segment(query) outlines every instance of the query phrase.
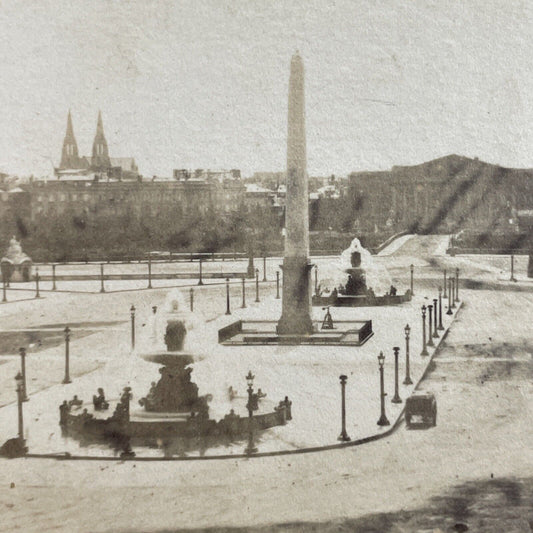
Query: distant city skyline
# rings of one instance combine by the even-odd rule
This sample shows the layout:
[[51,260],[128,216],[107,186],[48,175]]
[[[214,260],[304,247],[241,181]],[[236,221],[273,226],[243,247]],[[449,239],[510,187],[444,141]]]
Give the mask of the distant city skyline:
[[292,54],[299,48],[306,67],[306,113],[309,175],[347,174],[353,171],[389,169],[394,165],[416,164],[452,153],[512,167],[533,167],[533,71],[528,54],[533,45],[533,6],[522,2],[386,1],[377,5],[370,1],[260,2],[198,0],[194,2],[133,1],[127,3],[74,0],[64,3],[53,0],[18,2],[7,0],[0,5],[2,70],[0,85],[0,171],[24,174],[51,174],[60,161],[67,114],[70,108],[80,153],[90,153],[98,110],[102,110],[109,150],[115,157],[134,156],[142,174],[170,176],[173,168],[240,168],[246,177],[257,171],[284,171],[286,158],[288,68]]

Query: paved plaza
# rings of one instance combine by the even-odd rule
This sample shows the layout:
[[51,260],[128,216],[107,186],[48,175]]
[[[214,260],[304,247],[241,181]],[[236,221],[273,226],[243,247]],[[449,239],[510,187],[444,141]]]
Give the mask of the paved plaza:
[[[439,410],[437,427],[424,430],[407,430],[404,424],[385,438],[359,446],[300,455],[192,462],[92,461],[60,461],[48,459],[1,459],[0,492],[4,504],[3,529],[30,531],[46,528],[72,532],[82,517],[88,531],[173,530],[213,526],[236,526],[248,530],[277,522],[276,515],[307,528],[318,523],[324,528],[359,526],[379,507],[385,530],[387,512],[395,524],[405,524],[405,531],[431,530],[429,526],[467,522],[474,531],[496,531],[502,517],[489,511],[472,516],[464,508],[445,505],[447,495],[477,506],[472,486],[486,482],[490,495],[513,482],[522,491],[533,474],[526,441],[531,421],[533,339],[528,318],[533,311],[533,299],[526,280],[509,284],[489,267],[506,269],[490,258],[440,256],[443,237],[411,237],[389,255],[379,255],[401,290],[409,285],[408,265],[416,264],[414,302],[386,312],[374,308],[342,309],[352,317],[366,316],[373,320],[376,335],[360,348],[285,347],[241,348],[204,344],[193,374],[201,390],[214,389],[210,415],[222,416],[229,406],[223,399],[223,392],[230,383],[242,394],[245,388],[244,377],[252,363],[257,382],[275,402],[284,390],[292,392],[294,420],[283,426],[269,430],[258,441],[259,452],[289,450],[335,443],[340,429],[340,373],[347,373],[347,432],[354,439],[378,432],[379,390],[376,355],[382,349],[386,355],[387,413],[393,423],[403,407],[389,403],[393,392],[392,346],[399,345],[404,356],[403,325],[412,321],[413,382],[420,378],[424,366],[419,355],[416,320],[425,297],[433,295],[443,269],[459,265],[464,281],[483,271],[490,283],[502,283],[502,290],[460,289],[461,308],[450,329],[419,387],[436,393]],[[25,404],[27,437],[31,452],[69,451],[80,454],[80,445],[59,438],[57,401],[65,396],[103,385],[112,397],[128,381],[149,383],[150,375],[139,375],[129,345],[129,308],[133,303],[138,309],[139,328],[147,327],[151,305],[163,305],[168,290],[149,290],[87,294],[46,292],[40,300],[14,301],[0,307],[3,334],[49,331],[28,348],[27,362],[29,402]],[[232,316],[225,316],[225,284],[195,288],[195,311],[198,315],[197,341],[242,314],[252,318],[267,309],[274,317],[278,312],[274,283],[260,283],[261,303],[254,303],[254,284],[250,282],[246,309],[240,310],[239,285],[232,288]],[[17,432],[13,376],[21,365],[16,350],[0,355],[0,412],[3,441]],[[74,331],[71,346],[72,385],[63,386],[63,345],[58,334],[67,323]],[[238,442],[228,447],[203,450],[205,454],[242,454],[243,443]],[[83,453],[109,456],[112,451],[101,448],[83,449]],[[116,512],[117,506],[137,508],[136,514]],[[404,399],[410,391],[402,385],[399,392]],[[524,503],[522,513],[531,515],[532,510]],[[158,449],[147,453],[157,457]],[[334,318],[342,312],[334,308]]]

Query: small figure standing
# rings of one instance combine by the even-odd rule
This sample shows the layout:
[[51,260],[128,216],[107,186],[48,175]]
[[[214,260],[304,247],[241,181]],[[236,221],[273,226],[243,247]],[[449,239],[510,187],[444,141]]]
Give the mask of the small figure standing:
[[332,317],[329,306],[324,308],[323,307],[323,311],[325,308],[326,312],[325,317],[324,317],[321,329],[334,329],[334,326]]
[[83,401],[76,396],[78,395],[74,395],[72,400],[69,401],[69,406],[72,407],[80,407],[83,403]]

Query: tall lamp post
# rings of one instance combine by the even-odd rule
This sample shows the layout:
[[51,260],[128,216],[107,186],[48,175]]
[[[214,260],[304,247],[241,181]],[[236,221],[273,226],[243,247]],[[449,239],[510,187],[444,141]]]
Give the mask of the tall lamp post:
[[152,267],[151,256],[151,252],[149,252],[148,255],[148,287],[146,288],[151,289],[152,287],[152,282],[151,284],[152,278]]
[[380,376],[380,395],[381,411],[381,415],[377,423],[380,426],[385,426],[390,425],[390,423],[386,416],[385,411],[385,398],[386,394],[384,388],[384,365],[385,357],[381,351],[378,357],[378,361]]
[[26,366],[25,362],[26,356],[26,348],[22,347],[18,349],[20,354],[21,360],[21,365],[22,387],[22,400],[23,402],[27,402],[29,400],[27,395],[26,378]]
[[280,285],[280,275],[279,271],[276,271],[276,299],[279,299],[280,297],[279,287]]
[[422,330],[423,336],[422,341],[422,346],[421,356],[425,356],[429,355],[427,350],[426,343],[426,307],[427,306],[423,305],[421,311],[422,309]]
[[314,283],[315,295],[318,296],[318,265],[315,265],[314,274]]
[[442,288],[440,285],[438,288],[439,297],[438,295],[439,313],[439,321],[438,330],[443,331],[444,329],[442,321]]
[[101,287],[100,292],[103,293],[105,292],[104,281],[104,265],[102,262],[100,266],[100,271]]
[[347,378],[346,374],[339,377],[341,386],[341,417],[342,427],[340,436],[338,438],[339,441],[346,442],[351,440],[346,431],[346,418],[345,395],[345,389]]
[[449,279],[448,282],[448,308],[446,314],[449,315],[453,315],[453,313],[451,303],[452,298],[451,297],[451,279]]
[[395,365],[395,393],[393,399],[390,401],[393,403],[402,403],[402,399],[399,395],[399,379],[398,375],[399,353],[400,348],[398,347],[394,347],[393,349],[394,353]]
[[256,297],[255,301],[256,303],[260,302],[259,295],[259,269],[256,268],[255,270],[256,280]]
[[36,298],[40,298],[39,282],[40,278],[39,272],[37,267],[36,272],[35,278],[36,284],[36,292],[35,296]]
[[246,379],[248,386],[247,393],[248,391],[248,401],[247,405],[249,421],[248,430],[248,444],[245,452],[248,456],[258,451],[254,444],[253,433],[253,412],[254,408],[253,395],[253,383],[255,376],[249,371],[246,377]]
[[200,256],[199,261],[199,278],[198,285],[203,285],[202,272],[202,259]]
[[433,332],[433,338],[438,338],[440,337],[437,330],[438,328],[438,299],[433,299],[433,304],[434,314],[433,319],[434,317]]
[[408,323],[404,328],[405,334],[405,340],[406,362],[406,373],[405,378],[403,382],[404,385],[410,385],[413,383],[410,376],[410,348],[409,344],[410,338],[410,327]]
[[53,264],[52,267],[52,279],[53,283],[52,290],[55,291],[56,289],[56,264]]
[[455,273],[455,301],[458,302],[459,302],[459,268],[456,268]]
[[446,298],[447,296],[447,276],[446,269],[444,269],[443,274],[443,282],[444,292],[443,297]]
[[454,309],[456,308],[455,301],[455,279],[453,278],[450,279],[451,283],[451,305],[452,309]]
[[428,339],[427,346],[433,347],[434,345],[432,331],[432,326],[433,322],[432,319],[433,307],[431,304],[427,306],[428,314]]
[[2,274],[3,284],[3,297],[2,301],[5,302],[7,302],[7,294],[6,290],[7,282],[5,273]]
[[135,315],[136,309],[134,305],[132,305],[130,309],[131,321],[131,343],[132,351],[135,347]]
[[17,398],[18,416],[18,437],[20,445],[24,448],[24,440],[23,417],[23,408],[22,404],[24,395],[24,382],[23,377],[19,371],[15,377],[16,385]]
[[71,330],[67,325],[64,330],[65,340],[65,375],[62,383],[65,384],[71,383],[69,371],[69,352],[70,334]]
[[226,278],[226,315],[230,315],[231,314],[230,305],[230,293],[229,282],[229,278]]
[[245,279],[243,276],[242,281],[242,303],[241,308],[246,308],[245,291]]
[[414,296],[414,266],[412,263],[410,266],[410,284],[411,296]]
[[192,287],[189,289],[190,301],[190,311],[193,312],[194,310],[194,290]]

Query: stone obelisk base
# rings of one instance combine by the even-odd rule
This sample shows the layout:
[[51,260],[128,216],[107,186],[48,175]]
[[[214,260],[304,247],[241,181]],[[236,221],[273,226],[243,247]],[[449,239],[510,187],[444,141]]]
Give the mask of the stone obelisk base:
[[283,261],[283,287],[282,314],[277,324],[276,331],[277,335],[309,335],[313,333],[313,326],[311,316],[311,270],[314,265],[309,262],[307,257],[285,257]]

